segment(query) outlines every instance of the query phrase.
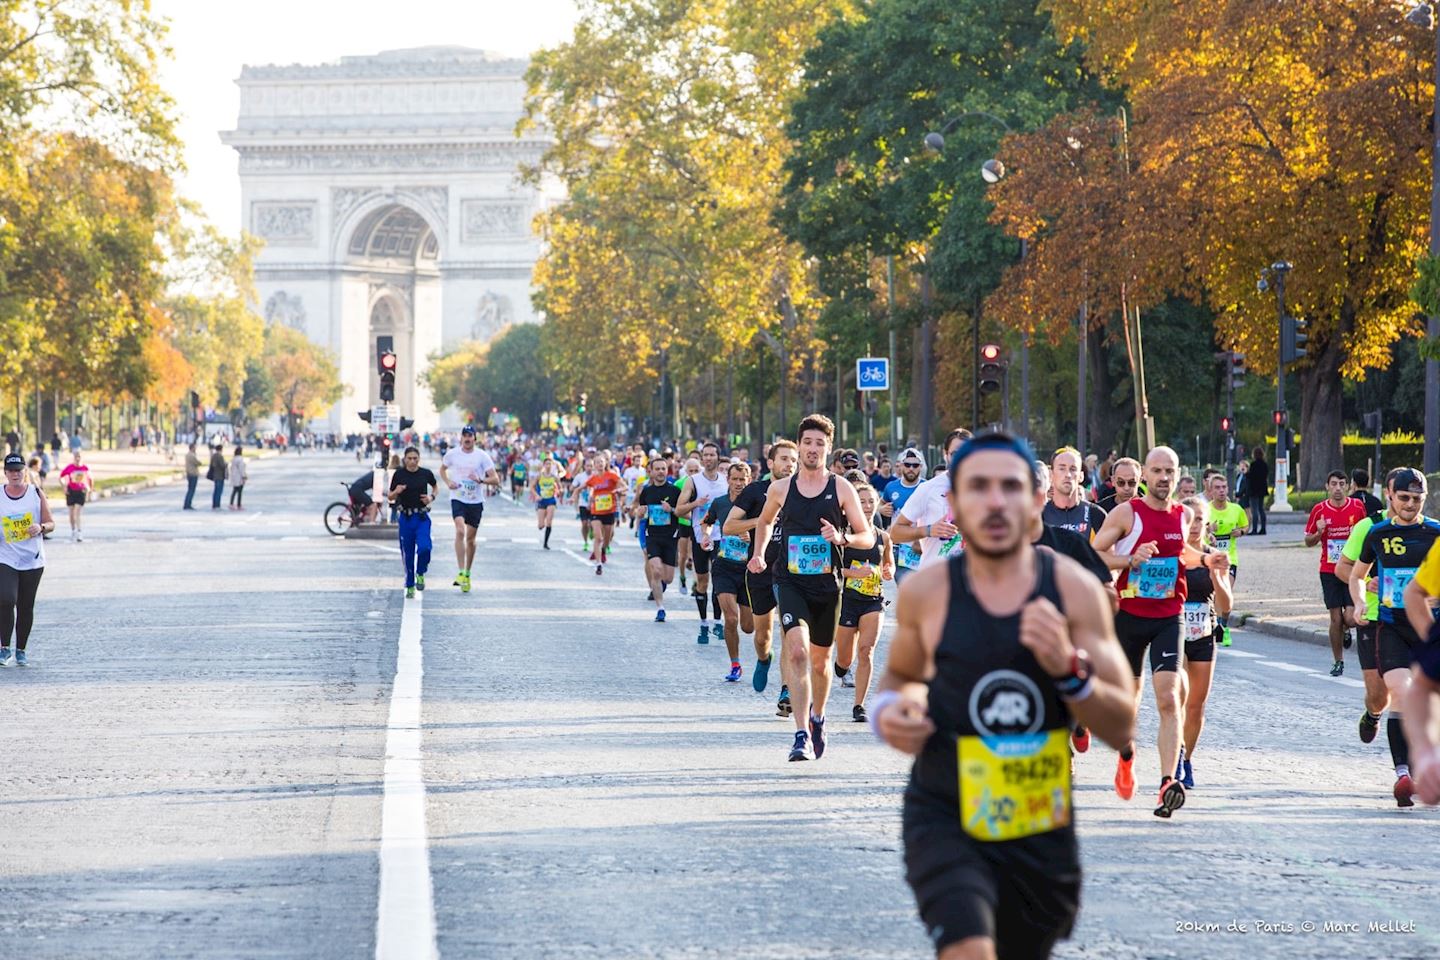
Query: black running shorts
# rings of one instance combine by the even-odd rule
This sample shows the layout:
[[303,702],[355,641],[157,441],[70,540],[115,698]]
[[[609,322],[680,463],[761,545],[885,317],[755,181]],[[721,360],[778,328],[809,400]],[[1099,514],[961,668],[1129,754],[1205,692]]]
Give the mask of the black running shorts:
[[647,536],[645,550],[647,557],[660,559],[662,564],[672,567],[678,566],[678,538],[672,535],[656,535],[651,531]]
[[903,832],[907,881],[916,899],[919,913],[937,954],[959,941],[978,936],[992,938],[998,956],[1010,960],[1041,960],[1049,957],[1056,942],[1071,935],[1080,897],[1080,870],[1078,865],[1057,865],[1044,873],[1007,861],[998,843],[992,852],[963,834],[958,810],[951,816],[939,815],[929,809],[919,810],[906,798]]
[[1151,674],[1178,670],[1180,647],[1181,626],[1179,617],[1145,618],[1122,611],[1115,615],[1115,625],[1118,638],[1130,664],[1134,677],[1142,677],[1145,654],[1148,645]]
[[728,561],[717,559],[711,566],[711,575],[712,591],[714,595],[730,594],[737,596],[742,603],[746,600],[745,581],[746,570],[742,565]]
[[[1382,675],[1393,670],[1408,670],[1421,646],[1421,642],[1407,622],[1402,623],[1398,621],[1388,623],[1383,621],[1378,624],[1378,669]],[[1404,617],[1403,611],[1399,611],[1399,616]]]
[[1322,572],[1319,574],[1324,605],[1327,610],[1353,607],[1353,602],[1348,589],[1348,584],[1340,579],[1333,573]]
[[609,513],[607,514],[592,514],[592,522],[598,522],[605,526],[613,526],[616,521],[616,513]]
[[757,576],[747,571],[745,577],[746,590],[740,597],[741,605],[749,607],[754,615],[766,616],[775,609],[776,603],[772,579],[767,573]]
[[481,524],[483,517],[484,503],[467,503],[451,498],[452,519],[463,518],[464,525],[475,528]]
[[858,596],[846,590],[842,595],[838,625],[842,627],[853,628],[858,626],[862,617],[872,613],[883,613],[885,602],[883,598],[873,598]]
[[1212,662],[1215,658],[1216,645],[1217,641],[1223,634],[1223,629],[1217,626],[1210,636],[1197,640],[1184,640],[1184,656],[1187,661],[1202,662]]
[[711,550],[705,550],[700,544],[699,535],[695,532],[696,528],[692,525],[689,536],[692,542],[692,547],[690,554],[694,570],[697,575],[708,575],[711,570],[715,551],[713,542]]
[[1379,661],[1378,624],[1372,622],[1359,626],[1356,630],[1356,647],[1360,664],[1362,670],[1377,670]]
[[780,615],[780,626],[782,633],[796,627],[803,621],[808,627],[810,644],[827,648],[833,645],[840,598],[838,589],[832,596],[823,599],[810,596],[790,581],[776,581],[775,589]]

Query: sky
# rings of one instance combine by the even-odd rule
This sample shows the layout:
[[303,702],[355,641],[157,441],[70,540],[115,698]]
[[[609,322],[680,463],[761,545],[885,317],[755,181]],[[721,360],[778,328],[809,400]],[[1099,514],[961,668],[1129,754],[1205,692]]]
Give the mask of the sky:
[[330,0],[250,0],[242,5],[215,4],[201,0],[153,0],[153,12],[170,20],[173,58],[163,69],[164,85],[177,103],[188,171],[180,181],[184,195],[200,204],[212,221],[226,233],[239,232],[241,219],[236,153],[219,142],[219,131],[234,127],[238,108],[237,79],[243,64],[314,64],[391,49],[436,45],[467,46],[518,57],[567,39],[577,18],[574,0]]

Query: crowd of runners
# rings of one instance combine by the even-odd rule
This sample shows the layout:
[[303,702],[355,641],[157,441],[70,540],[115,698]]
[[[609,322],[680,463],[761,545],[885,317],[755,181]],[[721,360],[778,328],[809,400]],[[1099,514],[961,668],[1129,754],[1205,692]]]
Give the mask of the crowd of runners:
[[[1115,749],[1114,791],[1126,801],[1135,796],[1136,716],[1147,672],[1157,707],[1160,781],[1152,790],[1154,816],[1172,818],[1195,787],[1200,741],[1219,651],[1231,644],[1230,616],[1242,537],[1265,530],[1231,496],[1223,471],[1183,476],[1174,450],[1157,446],[1142,461],[1115,457],[1099,479],[1080,452],[1067,446],[1040,460],[1019,438],[954,429],[945,440],[941,463],[907,448],[893,462],[834,445],[833,423],[816,414],[801,420],[793,438],[770,443],[759,462],[712,442],[664,448],[589,449],[536,442],[480,449],[472,429],[445,456],[438,480],[409,449],[389,495],[400,508],[407,590],[423,589],[430,544],[426,512],[442,485],[449,488],[460,590],[470,591],[475,537],[487,489],[534,508],[541,549],[550,549],[554,523],[573,524],[595,576],[606,576],[617,536],[635,537],[644,555],[642,593],[660,624],[693,603],[698,642],[724,641],[730,684],[748,679],[762,693],[779,673],[775,713],[794,724],[788,760],[818,760],[827,754],[830,697],[837,688],[854,722],[868,722],[878,737],[915,758],[903,811],[908,878],[940,957],[1043,956],[1069,931],[1078,904],[1080,867],[1071,814],[1075,755],[1090,751],[1093,736]],[[1305,543],[1318,550],[1318,600],[1329,612],[1333,677],[1344,673],[1344,650],[1356,646],[1366,688],[1356,728],[1366,744],[1385,726],[1395,805],[1440,802],[1440,633],[1433,615],[1440,592],[1440,521],[1422,516],[1427,481],[1419,471],[1398,468],[1385,476],[1383,502],[1368,494],[1369,477],[1333,472],[1305,527]],[[891,605],[896,622],[882,674],[875,674],[875,649]]]

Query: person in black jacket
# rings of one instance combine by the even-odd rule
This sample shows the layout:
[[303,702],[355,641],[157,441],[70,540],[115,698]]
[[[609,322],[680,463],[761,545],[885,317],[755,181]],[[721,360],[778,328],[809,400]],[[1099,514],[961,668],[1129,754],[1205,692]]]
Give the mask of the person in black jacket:
[[1265,535],[1267,522],[1265,507],[1265,501],[1268,491],[1270,472],[1265,456],[1263,446],[1257,446],[1254,451],[1251,463],[1247,475],[1247,492],[1250,502],[1251,528],[1249,532],[1253,535]]

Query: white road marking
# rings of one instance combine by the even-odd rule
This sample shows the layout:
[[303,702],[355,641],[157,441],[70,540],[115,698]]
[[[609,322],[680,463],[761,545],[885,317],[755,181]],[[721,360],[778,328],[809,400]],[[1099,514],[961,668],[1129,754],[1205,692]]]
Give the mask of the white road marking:
[[[311,539],[310,537],[304,536],[284,536],[279,539],[287,542],[304,541]],[[331,538],[335,540],[340,538]]]
[[377,915],[375,960],[435,960],[438,956],[432,879],[429,860],[422,755],[423,594],[404,603],[387,729],[380,851],[380,885]]
[[562,548],[562,552],[568,555],[587,567],[594,565],[594,561],[588,559],[568,548]]
[[1232,647],[1228,648],[1222,647],[1225,656],[1230,657],[1236,657],[1261,660],[1265,659],[1262,655],[1247,651],[1236,649]]
[[1333,677],[1326,675],[1318,675],[1321,679],[1343,685],[1362,689],[1365,685],[1363,681],[1348,677],[1341,676]]
[[1290,672],[1309,674],[1315,674],[1311,668],[1283,662],[1270,660],[1261,659],[1258,662],[1270,667]]
[[[359,541],[365,545],[380,550],[393,553],[398,555],[402,552],[399,547],[365,541]],[[281,538],[285,540],[290,538]]]

